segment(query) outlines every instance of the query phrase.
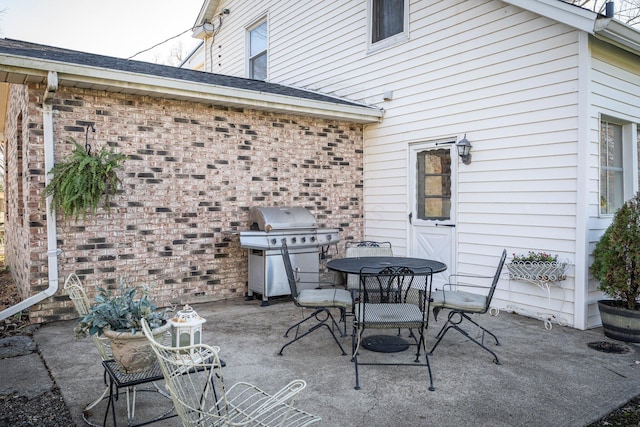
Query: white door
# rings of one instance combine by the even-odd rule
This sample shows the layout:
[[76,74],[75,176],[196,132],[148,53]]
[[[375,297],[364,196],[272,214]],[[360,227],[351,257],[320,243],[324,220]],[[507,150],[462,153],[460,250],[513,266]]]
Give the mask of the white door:
[[440,142],[417,144],[410,147],[410,167],[411,211],[409,215],[411,241],[409,247],[411,256],[438,260],[446,264],[448,268],[445,272],[435,275],[433,284],[435,289],[446,282],[448,275],[454,273],[455,257],[454,251],[455,227],[454,173],[455,163],[455,141]]

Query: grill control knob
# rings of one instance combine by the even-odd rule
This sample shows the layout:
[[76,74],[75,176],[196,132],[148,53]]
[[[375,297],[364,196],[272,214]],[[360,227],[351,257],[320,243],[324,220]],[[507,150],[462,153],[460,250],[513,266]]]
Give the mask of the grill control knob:
[[272,245],[276,245],[277,241],[275,238],[272,238],[270,241],[270,242]]
[[291,239],[291,243],[295,244],[297,239],[295,238],[297,237],[292,237]]
[[316,237],[315,236],[311,236],[310,239],[312,243],[316,241]]
[[306,237],[301,237],[301,242],[304,243],[306,242]]

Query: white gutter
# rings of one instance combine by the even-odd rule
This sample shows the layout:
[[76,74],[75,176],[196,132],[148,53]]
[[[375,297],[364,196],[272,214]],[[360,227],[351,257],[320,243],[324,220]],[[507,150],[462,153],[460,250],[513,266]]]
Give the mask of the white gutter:
[[640,53],[640,31],[630,26],[611,18],[599,18],[596,22],[594,28],[594,36],[600,39],[637,55]]
[[[48,271],[49,285],[47,289],[20,302],[0,312],[0,321],[6,318],[30,307],[49,297],[53,296],[57,291],[59,286],[58,267],[58,261],[57,257],[60,251],[57,247],[56,216],[55,211],[51,211],[50,207],[51,203],[51,196],[46,198],[47,228],[47,239]],[[48,184],[50,180],[49,172],[54,165],[53,111],[52,104],[53,98],[58,88],[58,77],[56,72],[49,71],[47,79],[47,87],[44,94],[43,107],[44,154],[45,158],[46,183]]]
[[[325,100],[316,100],[280,94],[261,92],[249,89],[182,80],[168,77],[143,74],[135,72],[108,69],[92,66],[73,64],[42,59],[37,59],[3,53],[0,56],[0,71],[10,74],[23,74],[27,76],[44,75],[48,70],[57,72],[62,86],[73,86],[101,91],[111,91],[117,87],[121,93],[127,93],[211,104],[234,106],[244,108],[313,116],[336,120],[348,120],[360,123],[377,123],[382,121],[383,112],[379,109],[355,103],[347,104]],[[331,95],[323,94],[328,99]]]

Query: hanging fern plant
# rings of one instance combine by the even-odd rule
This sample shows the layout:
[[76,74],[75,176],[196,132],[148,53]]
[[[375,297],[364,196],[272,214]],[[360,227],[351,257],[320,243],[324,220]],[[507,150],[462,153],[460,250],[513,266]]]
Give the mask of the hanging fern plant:
[[126,156],[103,146],[97,153],[93,154],[70,137],[75,146],[68,159],[54,165],[50,172],[54,176],[44,190],[44,197],[52,196],[51,209],[61,213],[68,218],[72,218],[77,221],[79,217],[86,218],[88,212],[95,214],[102,199],[104,208],[108,211],[110,197],[116,193],[121,182],[116,173]]

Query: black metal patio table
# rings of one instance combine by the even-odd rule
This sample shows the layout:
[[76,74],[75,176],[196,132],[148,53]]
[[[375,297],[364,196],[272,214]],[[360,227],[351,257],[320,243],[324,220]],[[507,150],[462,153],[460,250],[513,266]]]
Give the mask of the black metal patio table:
[[[419,258],[398,256],[375,256],[373,257],[353,257],[333,259],[326,263],[326,267],[331,270],[349,274],[359,275],[363,268],[374,270],[378,269],[381,270],[387,267],[407,267],[418,273],[430,272],[433,274],[445,271],[447,268],[446,264],[435,260]],[[362,347],[372,351],[381,352],[399,352],[407,349],[409,345],[402,337],[387,335],[375,335],[366,337],[362,341]]]
[[447,265],[439,261],[429,259],[398,256],[374,256],[372,257],[356,257],[332,259],[326,263],[326,267],[331,270],[345,273],[358,275],[364,267],[375,269],[383,269],[390,266],[399,267],[408,267],[418,273],[424,272],[427,268],[435,274],[447,270]]

